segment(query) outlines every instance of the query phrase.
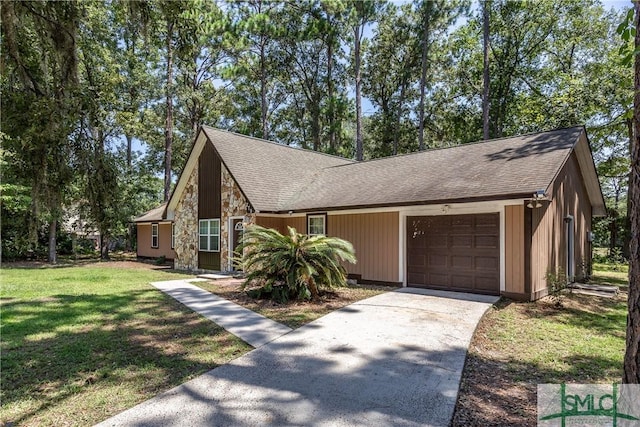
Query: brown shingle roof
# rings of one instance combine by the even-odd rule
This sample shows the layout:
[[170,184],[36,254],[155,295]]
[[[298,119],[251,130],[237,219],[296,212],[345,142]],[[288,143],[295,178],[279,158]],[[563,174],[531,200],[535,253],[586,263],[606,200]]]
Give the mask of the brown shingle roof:
[[305,211],[356,207],[413,204],[453,201],[524,197],[549,186],[570,154],[584,129],[577,127],[487,141],[362,162],[354,162],[350,160],[286,146],[211,128],[202,128],[254,208],[261,212]]
[[163,218],[164,211],[167,203],[163,203],[163,204],[157,207],[150,210],[139,217],[136,218],[132,221],[137,222],[148,222],[161,221]]
[[494,199],[530,195],[538,190],[546,190],[562,167],[583,130],[582,126],[541,133],[486,141],[363,162],[345,166],[328,168],[288,202],[286,208],[293,210],[306,210],[316,208],[327,208],[408,204],[473,199]]
[[224,163],[254,208],[259,211],[267,212],[285,210],[289,200],[302,191],[307,184],[314,181],[314,176],[324,169],[334,166],[353,164],[352,160],[288,146],[213,128],[203,126],[203,130],[216,149]]

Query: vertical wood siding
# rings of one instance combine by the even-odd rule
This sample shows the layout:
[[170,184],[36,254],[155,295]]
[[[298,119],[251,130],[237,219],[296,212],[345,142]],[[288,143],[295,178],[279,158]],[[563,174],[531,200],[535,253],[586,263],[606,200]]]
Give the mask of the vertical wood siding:
[[[199,158],[198,169],[198,219],[212,219],[221,218],[221,161],[214,149],[211,143],[207,140]],[[216,270],[220,270],[221,266],[220,252],[206,252],[198,251],[198,264],[200,269]]]
[[199,159],[198,184],[199,191],[198,200],[198,218],[202,219],[221,218],[221,162],[214,149],[211,143],[207,141]]
[[399,236],[399,212],[386,212],[384,213],[352,214],[342,215],[329,215],[327,223],[328,234],[337,237],[344,239],[352,243],[355,249],[357,260],[357,264],[344,264],[349,273],[362,275],[362,279],[369,280],[391,282],[398,282],[399,258],[398,248]]
[[256,224],[266,228],[271,228],[276,230],[283,234],[288,233],[288,227],[294,227],[298,233],[304,234],[307,232],[306,227],[306,217],[293,217],[287,216],[273,217],[259,216],[256,216]]
[[[362,279],[375,281],[398,282],[398,262],[399,216],[397,212],[382,213],[353,214],[341,215],[328,215],[327,220],[327,227],[328,235],[345,239],[353,244],[356,252],[357,264],[343,264],[348,273],[361,275]],[[287,226],[293,227],[300,233],[306,233],[306,217],[292,217],[288,216],[276,217],[256,216],[256,224],[261,226],[275,229],[282,233],[287,233]]]
[[175,259],[175,251],[171,247],[171,224],[167,224],[163,223],[158,225],[158,248],[151,248],[151,224],[137,224],[137,255],[141,257],[159,258],[159,257],[164,256],[168,259]]
[[284,217],[272,217],[256,216],[255,224],[267,228],[274,229],[281,233],[284,233]]
[[575,235],[574,251],[575,273],[577,279],[582,279],[585,274],[584,264],[591,262],[590,244],[587,240],[587,232],[591,230],[591,219],[592,211],[590,202],[582,180],[576,156],[573,152],[566,164],[556,179],[553,185],[551,202],[543,203],[543,207],[532,210],[531,274],[531,286],[534,297],[544,295],[547,287],[546,278],[547,273],[561,269],[566,272],[567,247],[564,218],[568,215],[574,216]]
[[524,223],[524,205],[517,206],[505,206],[505,265],[506,269],[505,280],[505,291],[509,293],[525,293],[524,283],[525,277],[524,262],[525,258]]

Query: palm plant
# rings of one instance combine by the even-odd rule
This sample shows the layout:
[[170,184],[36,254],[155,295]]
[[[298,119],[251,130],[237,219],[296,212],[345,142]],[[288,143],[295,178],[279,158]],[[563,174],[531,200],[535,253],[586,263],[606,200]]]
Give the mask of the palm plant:
[[245,288],[249,287],[258,295],[268,295],[275,299],[286,300],[293,298],[303,299],[318,298],[319,289],[346,286],[346,272],[340,261],[355,263],[356,259],[352,244],[339,238],[322,236],[310,236],[298,233],[295,228],[288,227],[288,234],[284,235],[275,230],[255,225],[251,225],[244,231],[242,244],[236,249],[240,255],[240,261],[246,274]]

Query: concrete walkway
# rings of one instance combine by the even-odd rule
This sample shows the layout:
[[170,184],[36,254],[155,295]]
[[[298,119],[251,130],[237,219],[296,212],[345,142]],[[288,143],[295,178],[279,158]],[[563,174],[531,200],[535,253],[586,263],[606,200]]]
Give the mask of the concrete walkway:
[[203,375],[103,422],[99,426],[330,426],[447,426],[451,421],[468,344],[480,317],[497,298],[465,294],[404,289],[366,299],[331,313]]
[[292,331],[292,329],[252,311],[208,292],[190,283],[199,281],[195,279],[190,281],[180,280],[152,282],[151,285],[171,296],[186,306],[222,327],[229,332],[235,335],[255,348],[259,347],[279,337]]

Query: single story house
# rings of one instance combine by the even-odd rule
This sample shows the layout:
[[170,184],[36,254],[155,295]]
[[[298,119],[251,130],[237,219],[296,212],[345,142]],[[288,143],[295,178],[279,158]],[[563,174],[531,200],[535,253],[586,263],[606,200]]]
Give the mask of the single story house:
[[147,212],[133,221],[136,223],[137,254],[138,258],[153,258],[155,259],[163,257],[167,260],[175,260],[174,239],[174,229],[173,222],[163,218],[166,206],[166,203]]
[[168,203],[138,218],[138,255],[174,258],[176,268],[191,270],[233,270],[231,255],[246,225],[252,223],[286,232],[288,225],[303,233],[336,236],[354,243],[358,263],[345,265],[349,275],[363,281],[497,295],[532,301],[547,294],[547,274],[560,271],[575,281],[587,275],[591,257],[592,217],[605,215],[605,206],[585,128],[581,126],[539,133],[497,139],[361,162],[288,146],[209,127],[202,127]]

